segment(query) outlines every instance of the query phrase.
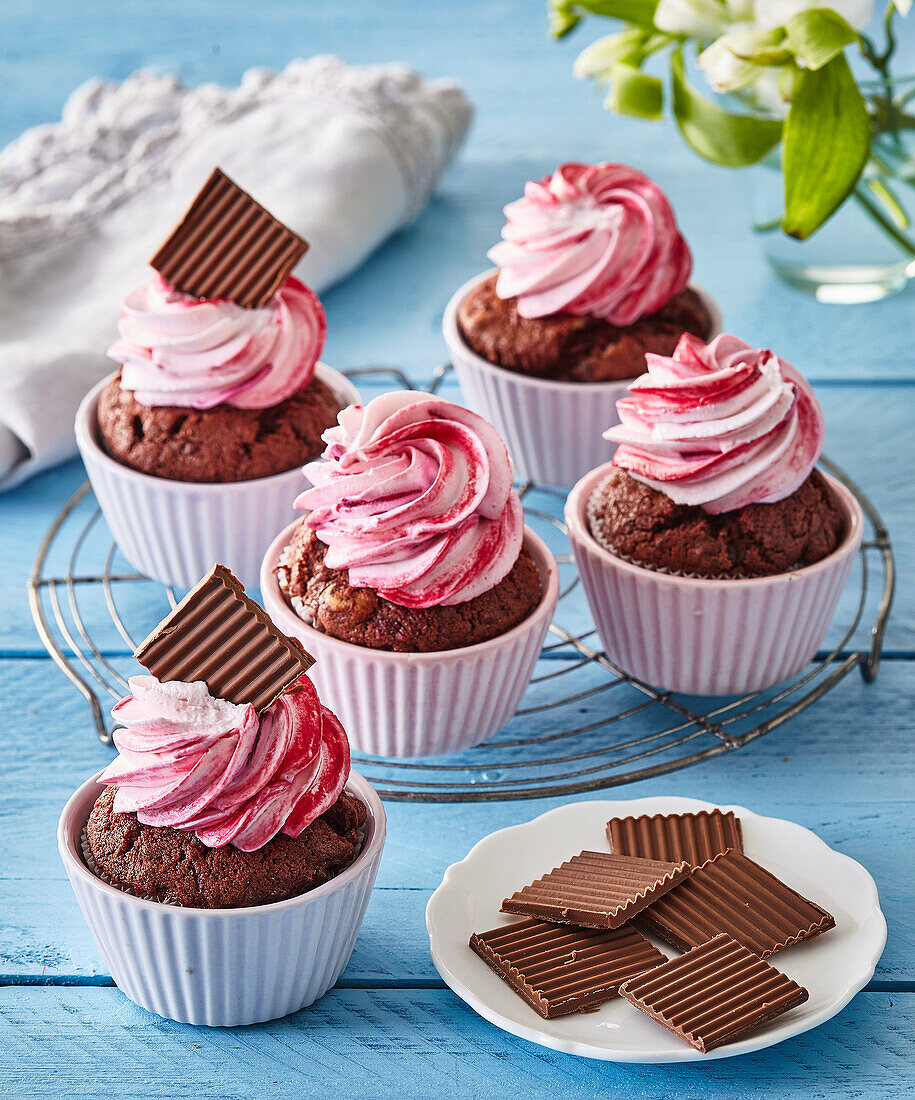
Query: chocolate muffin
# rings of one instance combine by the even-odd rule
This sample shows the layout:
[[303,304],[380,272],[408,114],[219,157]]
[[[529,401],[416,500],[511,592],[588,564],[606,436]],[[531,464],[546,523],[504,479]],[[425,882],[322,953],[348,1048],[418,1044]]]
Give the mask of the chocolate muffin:
[[335,804],[294,839],[281,832],[257,851],[244,852],[231,845],[209,849],[191,832],[168,827],[151,827],[138,822],[136,814],[114,812],[115,787],[108,787],[96,800],[86,827],[86,837],[95,869],[116,886],[134,891],[137,895],[173,905],[213,909],[248,907],[293,898],[317,887],[345,869],[359,854],[360,842],[357,831],[366,821],[367,809],[359,798],[343,792]]
[[599,541],[621,555],[643,566],[705,577],[759,577],[782,573],[820,561],[836,549],[844,534],[844,520],[822,477],[815,469],[793,494],[773,504],[756,503],[714,516],[700,507],[679,505],[663,494],[616,468],[595,490],[591,503],[592,532]]
[[484,642],[508,631],[526,619],[541,599],[541,585],[537,567],[524,549],[508,575],[491,589],[463,603],[417,608],[402,607],[379,596],[373,589],[351,587],[346,570],[329,569],[324,562],[327,548],[304,522],[297,527],[282,556],[277,574],[281,590],[296,610],[329,635],[366,648],[403,652],[428,652],[456,649]]
[[110,455],[127,466],[153,476],[182,482],[217,483],[245,481],[266,477],[299,467],[322,451],[321,432],[334,423],[342,404],[330,388],[318,378],[280,403],[267,409],[242,409],[223,404],[207,410],[166,406],[147,406],[138,402],[131,391],[120,388],[120,371],[101,392],[98,408],[98,425],[101,443]]
[[457,319],[465,341],[478,355],[492,363],[518,373],[560,381],[591,382],[615,381],[635,377],[645,372],[645,352],[670,356],[684,331],[706,340],[711,334],[713,320],[699,295],[689,287],[677,294],[661,309],[622,328],[595,316],[558,313],[536,318],[520,317],[515,298],[503,299],[496,294],[496,274],[476,286],[461,303]]

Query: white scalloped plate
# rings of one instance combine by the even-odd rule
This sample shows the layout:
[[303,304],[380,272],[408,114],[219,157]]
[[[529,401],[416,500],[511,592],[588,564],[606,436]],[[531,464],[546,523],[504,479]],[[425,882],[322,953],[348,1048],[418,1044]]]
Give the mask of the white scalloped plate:
[[[721,806],[741,818],[746,854],[773,872],[799,892],[827,909],[836,918],[836,927],[824,935],[776,954],[769,962],[809,990],[810,1000],[741,1040],[701,1055],[618,997],[604,1004],[595,1013],[579,1013],[544,1021],[468,947],[469,935],[519,919],[499,912],[503,897],[585,848],[606,849],[605,825],[610,817],[713,809],[712,804],[681,797],[654,797],[627,801],[594,801],[569,804],[527,822],[495,832],[477,843],[464,860],[449,867],[427,906],[426,919],[433,962],[446,983],[476,1012],[512,1035],[571,1054],[623,1062],[669,1062],[730,1057],[766,1048],[819,1025],[837,1014],[870,979],[886,942],[886,926],[873,879],[860,864],[832,849],[808,829],[789,821],[764,817],[738,806]],[[655,940],[669,956],[676,952]]]

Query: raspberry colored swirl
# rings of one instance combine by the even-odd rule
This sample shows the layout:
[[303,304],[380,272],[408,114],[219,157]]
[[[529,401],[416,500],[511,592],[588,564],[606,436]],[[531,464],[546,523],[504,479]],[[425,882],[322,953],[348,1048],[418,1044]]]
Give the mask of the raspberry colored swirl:
[[656,312],[687,285],[692,263],[690,251],[680,233],[670,203],[660,189],[645,175],[622,164],[604,163],[593,166],[571,162],[560,166],[551,177],[526,183],[524,197],[504,207],[507,221],[502,233],[503,241],[488,251],[489,258],[500,268],[496,290],[501,298],[516,298],[519,315],[530,318],[562,312],[598,316],[617,326],[630,325],[641,317]]
[[324,460],[308,464],[303,471],[314,487],[300,494],[294,506],[310,510],[305,521],[328,547],[325,561],[329,568],[349,570],[350,585],[375,589],[381,597],[402,606],[420,608],[466,602],[493,587],[509,573],[521,552],[523,516],[520,500],[512,487],[512,469],[507,449],[494,428],[477,414],[441,399],[400,392],[375,397],[365,408],[356,404],[339,413],[339,426],[326,430]]
[[210,696],[205,683],[159,682],[151,676],[135,676],[128,681],[132,693],[115,706],[111,715],[124,726],[113,734],[119,755],[100,777],[101,784],[116,785],[115,812],[136,812],[139,822],[152,826],[169,826],[193,832],[208,848],[231,844],[243,851],[259,850],[280,832],[295,837],[336,802],[349,775],[350,763],[348,740],[338,720],[319,700],[315,687],[305,674],[258,717],[253,706],[235,704]]
[[823,412],[809,384],[796,369],[767,349],[754,349],[734,336],[721,335],[707,345],[693,335],[683,334],[671,358],[647,353],[648,372],[628,386],[630,396],[616,402],[621,424],[603,434],[619,446],[612,461],[636,478],[670,497],[677,504],[700,506],[714,515],[755,503],[774,503],[792,494],[809,476],[821,452],[824,434]]
[[140,404],[208,409],[224,403],[243,409],[271,408],[310,384],[327,335],[324,309],[315,294],[297,279],[289,276],[266,308],[246,309],[226,299],[197,299],[174,289],[156,274],[149,284],[126,295],[119,320],[119,338],[108,351],[109,356],[122,364],[122,387],[133,391]]

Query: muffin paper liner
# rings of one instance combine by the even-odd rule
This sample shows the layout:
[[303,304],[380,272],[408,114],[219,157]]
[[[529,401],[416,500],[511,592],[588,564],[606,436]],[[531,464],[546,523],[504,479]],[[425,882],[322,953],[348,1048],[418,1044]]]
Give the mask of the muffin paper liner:
[[352,771],[346,788],[365,803],[368,811],[363,848],[350,866],[311,891],[284,901],[240,909],[195,909],[144,899],[106,882],[86,862],[81,842],[91,808],[102,789],[96,775],[77,790],[63,810],[58,829],[58,843],[66,872],[103,959],[116,984],[133,1001],[152,1012],[176,1021],[213,1026],[239,1026],[281,1017],[313,1003],[335,983],[349,961],[372,889],[385,840],[385,815],[380,799],[365,779]]
[[[75,424],[77,443],[95,493],[107,523],[122,552],[135,568],[159,582],[189,589],[217,562],[228,566],[248,589],[257,587],[261,559],[274,534],[294,517],[293,500],[308,484],[299,467],[273,476],[249,481],[201,484],[168,480],[136,471],[109,456],[100,444],[97,421],[99,395],[110,380],[110,375],[88,392],[78,410]],[[315,375],[335,392],[344,405],[359,401],[358,392],[344,376],[319,362]]]
[[[471,290],[494,272],[488,271],[459,287],[444,312],[443,331],[467,406],[491,421],[506,442],[519,479],[567,487],[612,456],[615,446],[603,438],[603,432],[618,423],[616,401],[625,396],[632,378],[619,381],[582,383],[535,378],[495,365],[473,352],[461,334],[458,319],[459,305]],[[712,337],[721,331],[720,313],[712,299],[695,285],[712,317]]]
[[540,538],[526,528],[524,542],[539,571],[542,587],[541,601],[524,622],[492,640],[460,649],[426,653],[408,653],[374,650],[337,639],[303,621],[285,599],[276,576],[277,566],[298,523],[294,523],[279,535],[268,550],[261,569],[261,592],[264,606],[281,630],[300,641],[317,661],[309,672],[324,702],[340,719],[354,749],[363,754],[398,757],[434,756],[461,751],[488,739],[506,724],[515,711],[528,684],[558,600],[558,571],[554,558]]
[[587,508],[597,487],[613,470],[609,463],[585,476],[573,489],[564,510],[572,549],[595,625],[608,659],[632,677],[661,690],[700,695],[729,695],[764,689],[796,674],[813,658],[827,630],[861,542],[864,520],[860,505],[846,488],[824,472],[823,476],[846,519],[846,533],[838,548],[822,562],[769,577],[695,578],[643,567],[608,551],[591,532]]

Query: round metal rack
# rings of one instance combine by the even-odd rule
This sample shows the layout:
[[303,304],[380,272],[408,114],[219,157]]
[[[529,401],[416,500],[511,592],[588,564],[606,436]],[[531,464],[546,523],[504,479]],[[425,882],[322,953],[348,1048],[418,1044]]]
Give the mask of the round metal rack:
[[[834,464],[823,458],[822,465],[853,492],[864,509],[869,529],[824,649],[801,674],[773,688],[733,698],[702,699],[660,692],[627,676],[602,654],[582,596],[561,520],[564,492],[532,483],[519,486],[527,520],[547,541],[560,564],[561,592],[557,614],[524,700],[510,723],[490,741],[453,757],[400,760],[353,756],[354,764],[387,800],[425,802],[518,800],[598,790],[660,775],[741,748],[799,714],[857,668],[869,682],[876,674],[894,589],[894,561],[889,536],[877,512],[858,487]],[[137,644],[183,595],[130,569],[111,538],[87,481],[76,491],[57,516],[42,542],[27,586],[35,625],[51,657],[88,703],[97,734],[104,743],[112,740],[106,712],[127,691],[127,677],[137,671],[131,655]],[[377,367],[351,372],[354,376],[391,379],[410,389],[410,380],[395,368]],[[448,367],[435,373],[432,390],[439,389]]]

